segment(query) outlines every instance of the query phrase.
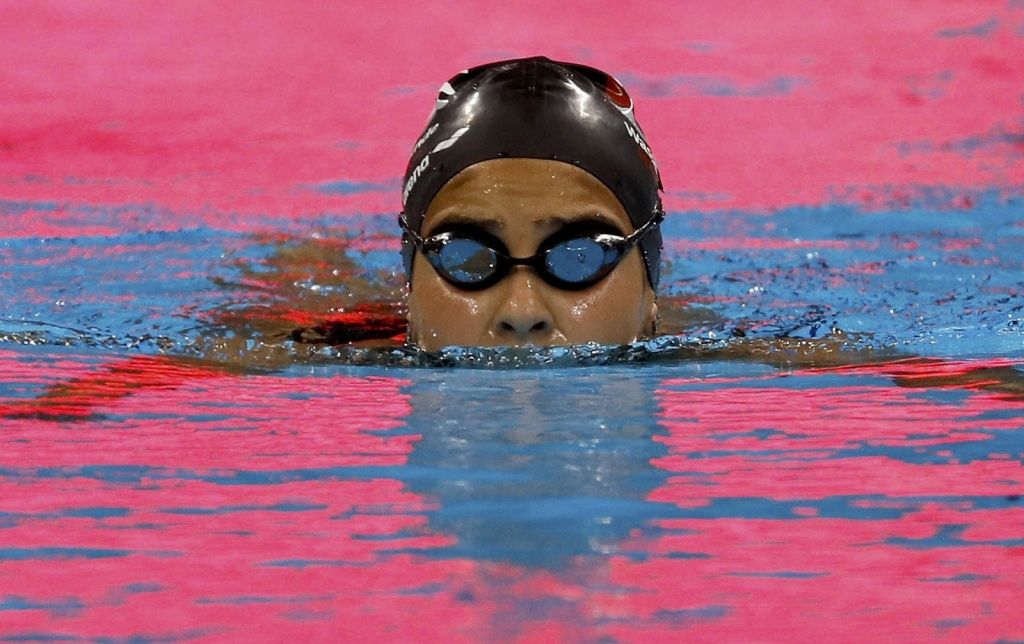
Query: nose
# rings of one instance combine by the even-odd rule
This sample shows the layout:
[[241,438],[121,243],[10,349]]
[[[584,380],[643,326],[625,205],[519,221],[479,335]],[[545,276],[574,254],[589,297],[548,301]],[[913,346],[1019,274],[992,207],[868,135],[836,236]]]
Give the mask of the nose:
[[506,279],[508,285],[503,300],[496,313],[493,324],[494,335],[502,342],[511,344],[544,343],[552,336],[554,329],[553,316],[538,291],[541,286],[537,277],[527,267],[516,267]]

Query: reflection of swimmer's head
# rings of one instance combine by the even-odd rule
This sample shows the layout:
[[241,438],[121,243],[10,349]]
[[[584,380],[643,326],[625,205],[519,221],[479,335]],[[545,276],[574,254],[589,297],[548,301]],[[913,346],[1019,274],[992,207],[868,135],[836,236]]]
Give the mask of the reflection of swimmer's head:
[[667,453],[657,419],[659,413],[652,390],[630,370],[578,370],[564,371],[490,371],[482,382],[480,371],[460,370],[424,375],[406,389],[412,411],[405,419],[407,427],[422,435],[408,456],[406,483],[410,492],[422,495],[436,505],[428,515],[431,533],[456,538],[448,546],[433,552],[432,556],[508,561],[517,565],[538,565],[553,569],[568,563],[581,564],[577,556],[616,550],[629,539],[630,532],[651,522],[680,515],[676,507],[651,500],[651,491],[663,484],[666,473],[652,464]]
[[661,253],[659,175],[646,141],[634,117],[631,99],[613,78],[595,69],[535,57],[486,65],[463,72],[442,87],[434,111],[408,165],[403,186],[403,255],[411,286],[409,305],[410,338],[429,349],[452,345],[561,344],[593,341],[612,344],[629,342],[652,333],[657,310],[654,301]]

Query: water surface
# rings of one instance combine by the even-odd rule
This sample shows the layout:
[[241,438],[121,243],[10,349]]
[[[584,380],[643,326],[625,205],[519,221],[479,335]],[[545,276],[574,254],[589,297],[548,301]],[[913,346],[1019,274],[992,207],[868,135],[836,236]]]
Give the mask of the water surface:
[[[357,1],[334,7],[140,5],[20,3],[2,8],[16,27],[0,39],[0,87],[0,251],[0,642],[442,641],[447,642],[903,641],[1024,642],[1024,299],[1023,8],[1019,2],[834,3],[775,2],[771,21],[752,20],[756,7],[633,7],[626,17],[563,3],[432,5],[390,13]],[[663,337],[633,346],[516,351],[456,350],[425,356],[402,346],[404,296],[395,219],[400,171],[438,83],[455,69],[499,57],[540,53],[609,68],[633,91],[666,181]]]

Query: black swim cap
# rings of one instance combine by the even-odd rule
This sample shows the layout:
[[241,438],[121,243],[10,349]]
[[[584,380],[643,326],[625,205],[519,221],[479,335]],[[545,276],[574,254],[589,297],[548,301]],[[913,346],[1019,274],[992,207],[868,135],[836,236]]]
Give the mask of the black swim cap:
[[[474,164],[495,158],[529,158],[561,161],[580,167],[601,181],[619,199],[636,230],[662,211],[660,176],[649,147],[633,113],[632,100],[615,79],[601,71],[584,66],[537,57],[496,62],[464,71],[442,86],[427,126],[415,146],[403,180],[403,214],[411,230],[419,231],[427,208],[442,186],[462,170]],[[662,236],[657,228],[643,238],[640,247],[650,284],[656,289],[659,277]],[[403,236],[403,260],[410,279],[415,249],[408,236]]]

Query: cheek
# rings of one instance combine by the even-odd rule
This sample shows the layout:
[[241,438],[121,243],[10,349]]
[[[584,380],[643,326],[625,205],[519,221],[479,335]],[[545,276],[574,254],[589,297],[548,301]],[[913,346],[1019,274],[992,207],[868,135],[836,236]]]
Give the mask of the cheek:
[[416,257],[408,304],[409,308],[408,317],[411,335],[423,349],[433,350],[452,345],[469,345],[478,344],[483,333],[485,315],[483,299],[479,294],[470,294],[455,290],[446,282],[421,258]]
[[647,316],[645,299],[646,281],[639,256],[631,255],[607,278],[592,289],[579,293],[569,293],[563,296],[562,317],[559,324],[570,343],[583,343],[593,341],[610,344],[618,344],[631,342],[643,335]]

